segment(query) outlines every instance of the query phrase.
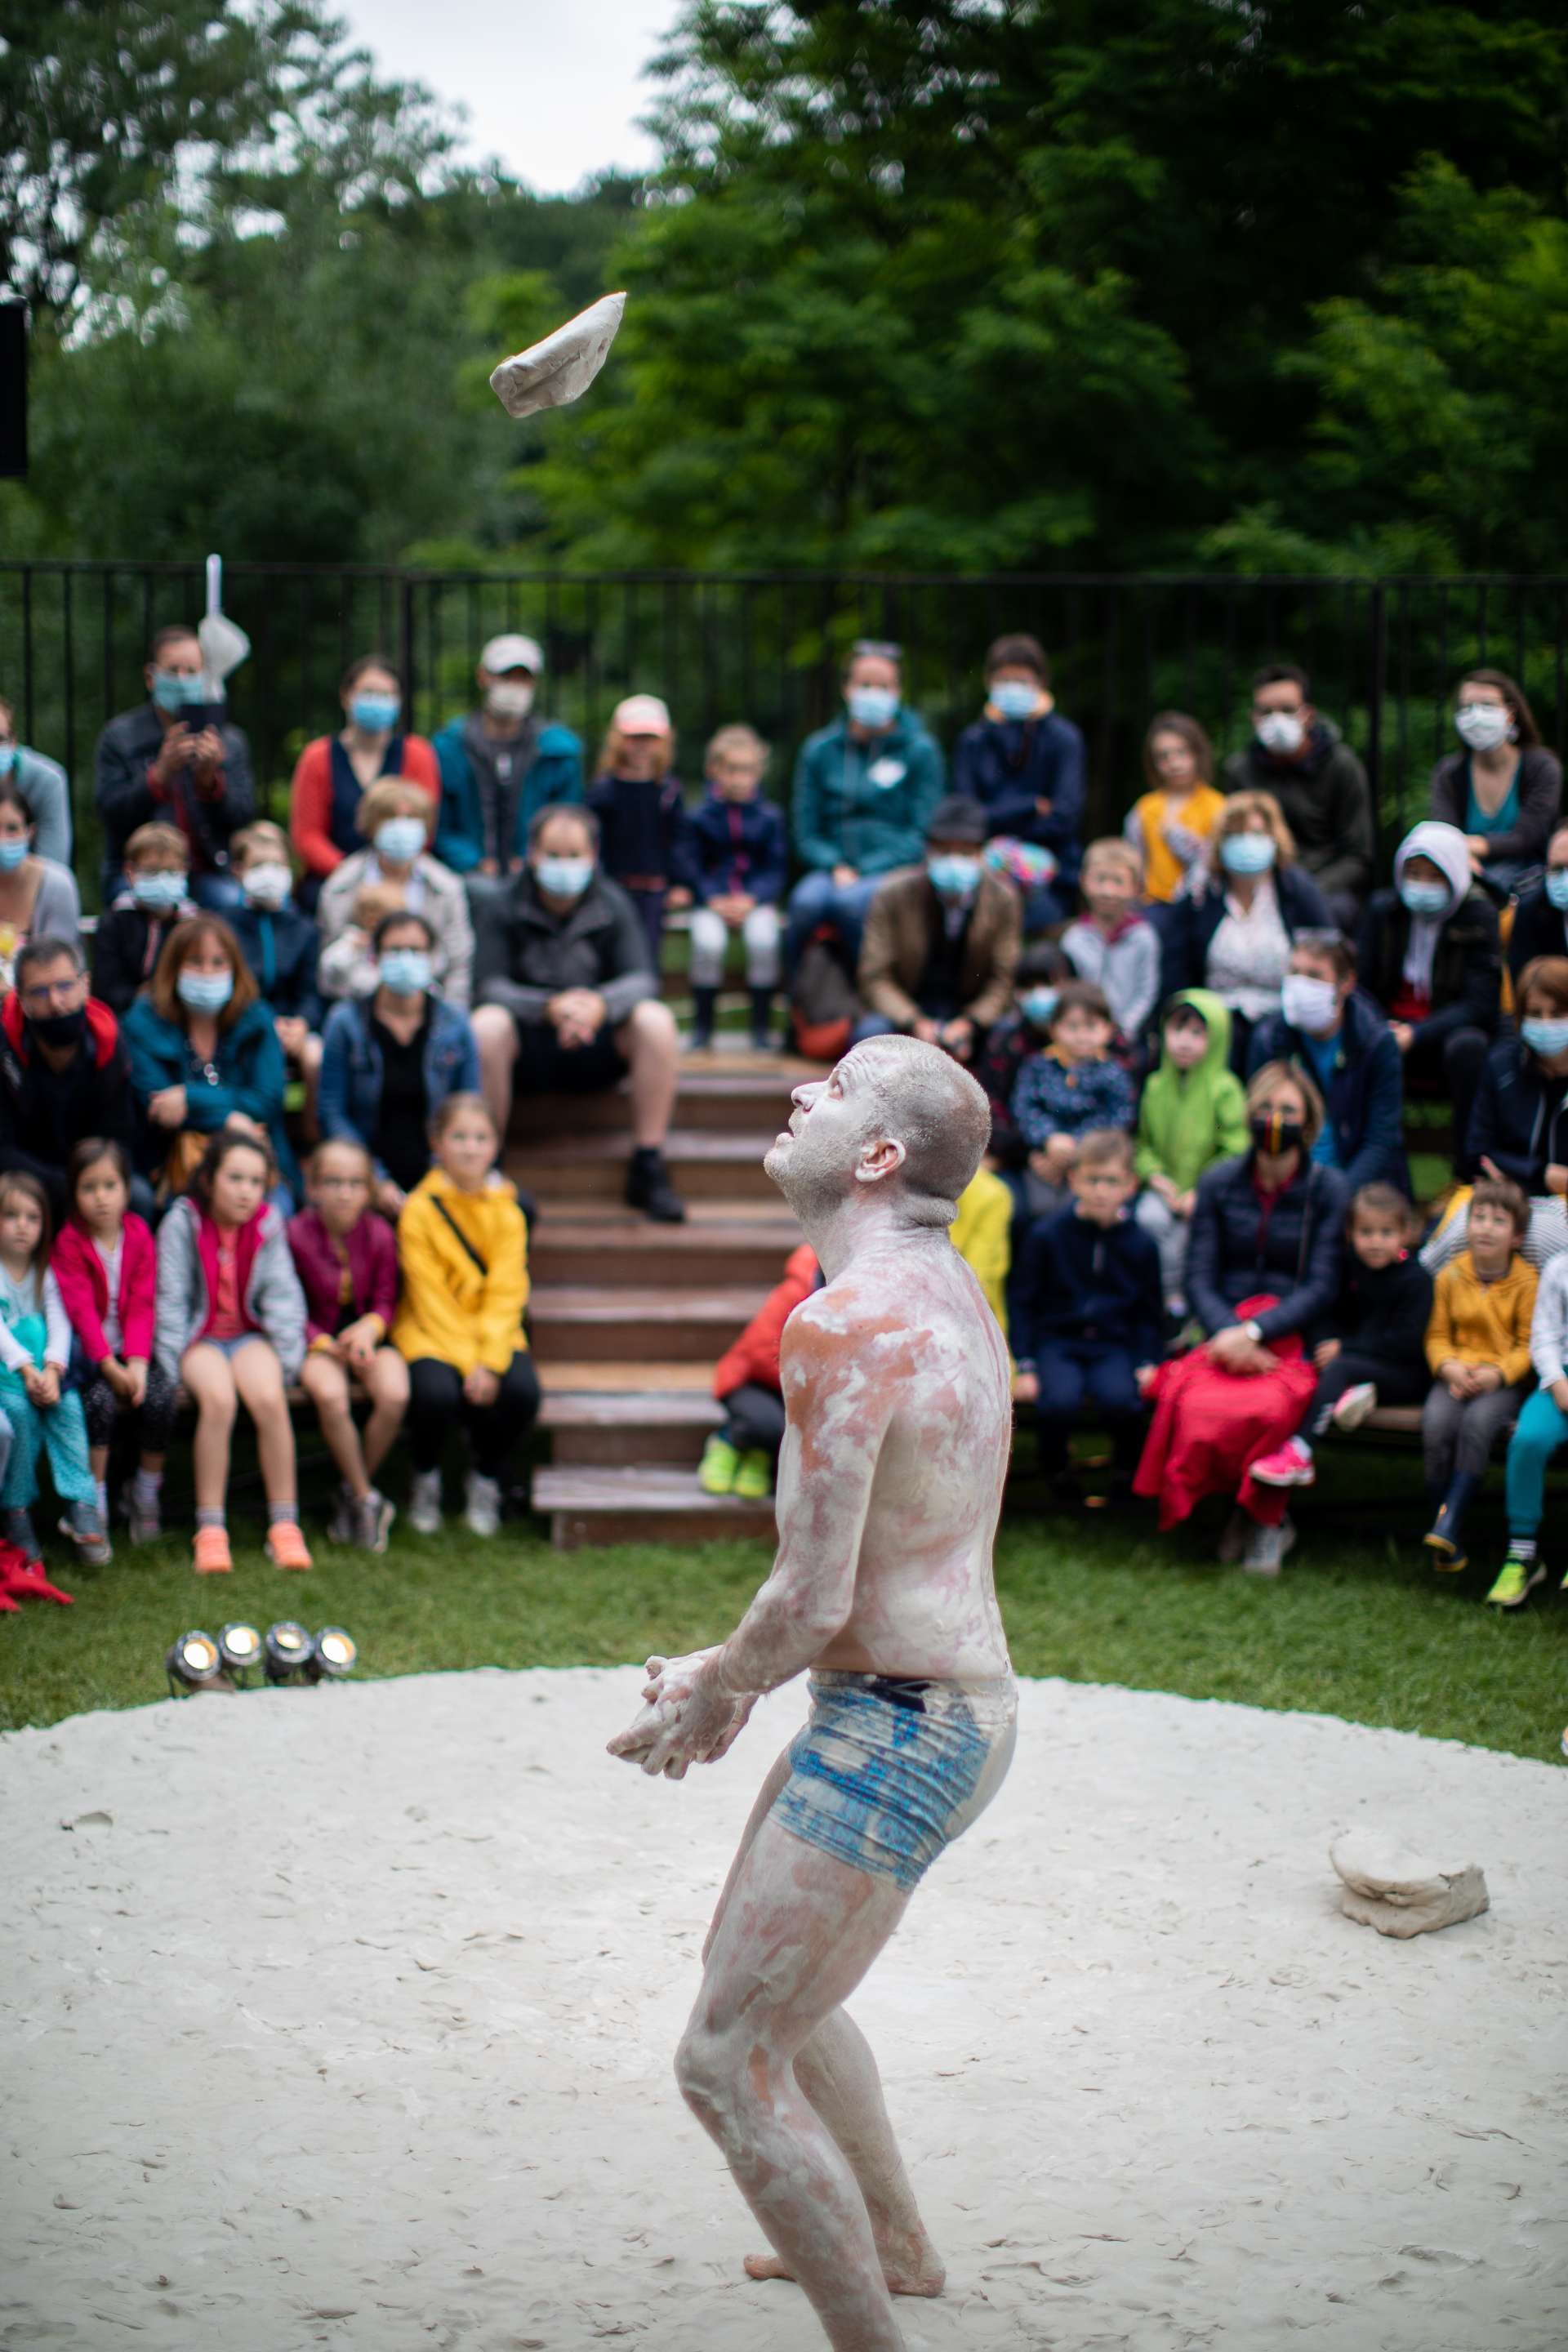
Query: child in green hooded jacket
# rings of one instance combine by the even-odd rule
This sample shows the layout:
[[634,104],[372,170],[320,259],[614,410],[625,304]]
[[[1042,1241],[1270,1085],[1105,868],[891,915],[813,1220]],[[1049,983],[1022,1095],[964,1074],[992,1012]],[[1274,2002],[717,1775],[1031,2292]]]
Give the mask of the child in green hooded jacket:
[[1191,1216],[1197,1181],[1214,1163],[1247,1151],[1249,1139],[1244,1087],[1228,1066],[1232,1018],[1221,998],[1205,989],[1188,989],[1172,996],[1163,1011],[1161,1061],[1144,1086],[1136,1133],[1134,1171],[1143,1187],[1134,1209],[1137,1219],[1158,1243],[1167,1309],[1175,1317],[1185,1317],[1184,1271]]

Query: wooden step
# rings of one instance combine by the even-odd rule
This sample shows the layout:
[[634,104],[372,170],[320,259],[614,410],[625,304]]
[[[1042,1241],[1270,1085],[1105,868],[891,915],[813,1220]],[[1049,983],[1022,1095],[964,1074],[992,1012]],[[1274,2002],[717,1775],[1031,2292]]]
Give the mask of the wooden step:
[[[804,1081],[821,1077],[821,1070],[796,1058],[757,1054],[704,1053],[689,1055],[682,1059],[676,1122],[681,1128],[700,1132],[775,1131],[788,1120],[792,1090]],[[620,1086],[584,1095],[537,1094],[521,1097],[514,1107],[508,1139],[514,1148],[555,1141],[580,1133],[628,1132],[631,1114],[629,1087],[624,1080]]]
[[701,1362],[711,1366],[761,1307],[766,1294],[763,1286],[729,1286],[701,1290],[630,1286],[538,1284],[530,1297],[531,1344],[539,1363],[619,1360]]
[[[555,1141],[509,1147],[504,1162],[506,1172],[542,1202],[623,1200],[629,1146],[626,1133],[587,1133]],[[780,1203],[780,1195],[763,1171],[763,1161],[779,1129],[742,1135],[710,1134],[676,1129],[666,1140],[665,1154],[674,1188],[686,1201],[736,1197]]]
[[532,1483],[532,1508],[550,1517],[552,1543],[560,1549],[635,1541],[689,1543],[741,1538],[772,1541],[775,1531],[772,1498],[754,1504],[703,1495],[691,1470],[664,1465],[571,1465],[536,1469]]
[[577,1395],[612,1396],[620,1393],[710,1394],[712,1366],[696,1361],[603,1360],[555,1360],[537,1366],[546,1401]]
[[723,1408],[710,1395],[679,1391],[605,1393],[547,1395],[537,1424],[551,1433],[552,1465],[680,1465],[689,1469],[699,1463],[707,1437],[723,1422]]
[[530,1264],[534,1281],[547,1285],[623,1285],[705,1289],[726,1285],[773,1285],[782,1278],[787,1257],[801,1240],[800,1230],[787,1212],[741,1216],[714,1216],[711,1203],[698,1202],[683,1226],[658,1225],[622,1206],[613,1217],[590,1217],[565,1207],[560,1215],[542,1214],[531,1237]]

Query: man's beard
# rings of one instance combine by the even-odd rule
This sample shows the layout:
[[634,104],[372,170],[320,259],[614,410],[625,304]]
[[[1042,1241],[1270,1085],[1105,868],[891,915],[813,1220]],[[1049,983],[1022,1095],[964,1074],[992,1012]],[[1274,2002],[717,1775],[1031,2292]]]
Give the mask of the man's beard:
[[793,1134],[785,1143],[774,1143],[764,1157],[763,1169],[802,1223],[837,1205],[854,1184],[852,1165],[846,1166],[842,1139],[831,1160],[821,1147],[813,1150],[808,1129]]

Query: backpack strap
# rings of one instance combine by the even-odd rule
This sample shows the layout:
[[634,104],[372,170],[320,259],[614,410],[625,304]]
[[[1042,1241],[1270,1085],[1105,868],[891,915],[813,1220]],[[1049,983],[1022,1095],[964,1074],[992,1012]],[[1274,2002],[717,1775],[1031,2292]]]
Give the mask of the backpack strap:
[[482,1276],[488,1278],[488,1265],[485,1260],[439,1197],[431,1194],[432,1204],[455,1236],[466,1255]]

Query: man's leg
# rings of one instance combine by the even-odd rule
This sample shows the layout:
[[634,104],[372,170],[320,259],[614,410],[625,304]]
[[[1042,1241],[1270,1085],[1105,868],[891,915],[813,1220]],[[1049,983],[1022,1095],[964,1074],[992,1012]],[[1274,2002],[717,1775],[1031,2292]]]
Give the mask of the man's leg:
[[835,887],[830,872],[815,870],[803,877],[790,894],[784,954],[785,974],[792,978],[802,950],[812,933],[827,916],[832,905]]
[[867,2202],[849,2163],[797,2079],[796,2064],[807,2042],[857,1986],[894,1932],[909,1899],[895,1881],[856,1869],[763,1818],[736,1869],[711,1942],[702,1989],[678,2056],[678,2079],[689,2105],[724,2152],[733,2177],[784,2264],[806,2292],[835,2352],[903,2352]]
[[616,1044],[629,1066],[635,1142],[639,1149],[661,1150],[669,1127],[679,1079],[679,1044],[678,1028],[668,1005],[658,999],[647,999],[638,1003],[616,1033]]
[[512,1092],[512,1075],[519,1046],[517,1025],[510,1013],[499,1005],[479,1006],[470,1016],[479,1053],[481,1089],[499,1138],[504,1142],[510,1123]]

